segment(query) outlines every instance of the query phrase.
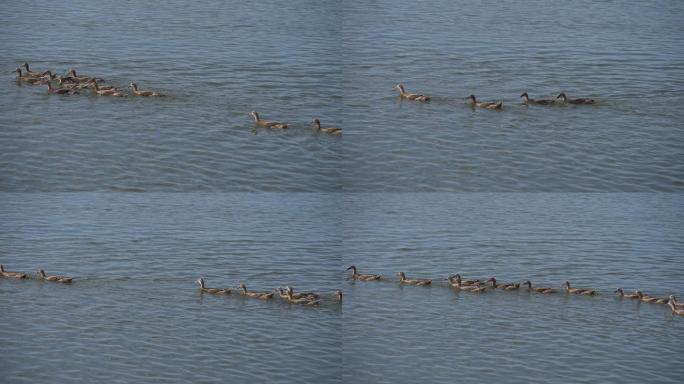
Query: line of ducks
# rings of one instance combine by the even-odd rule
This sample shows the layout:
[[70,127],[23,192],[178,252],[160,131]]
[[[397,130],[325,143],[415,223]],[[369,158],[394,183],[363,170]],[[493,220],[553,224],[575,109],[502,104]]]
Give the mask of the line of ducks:
[[[275,294],[281,299],[293,304],[306,305],[312,306],[321,304],[321,295],[314,292],[301,292],[295,293],[293,288],[289,286],[276,288],[273,292],[263,291],[248,291],[245,283],[239,283],[238,293],[243,296],[263,300],[269,300],[274,298]],[[232,288],[211,288],[206,286],[203,276],[196,281],[199,286],[200,292],[216,295],[229,295],[233,293]],[[335,295],[335,299],[341,304],[343,295],[341,290],[336,290]]]
[[[52,282],[56,282],[68,284],[72,283],[73,278],[65,276],[57,275],[47,275],[44,269],[40,268],[37,272],[36,277],[41,280]],[[8,278],[23,279],[29,279],[30,277],[27,273],[17,272],[5,271],[3,264],[0,264],[0,277]]]
[[[17,81],[28,84],[35,85],[47,85],[49,94],[70,95],[74,95],[78,94],[83,90],[92,90],[92,92],[100,96],[124,97],[127,96],[124,90],[113,86],[100,86],[97,82],[105,82],[105,79],[81,75],[77,75],[76,70],[72,69],[65,75],[58,75],[49,70],[42,72],[31,71],[28,63],[24,62],[20,67],[15,70]],[[164,95],[157,92],[148,90],[139,90],[137,83],[131,82],[129,86],[132,95],[144,97],[159,97]],[[58,83],[58,87],[52,86],[55,81]],[[24,67],[24,72],[21,71]]]
[[[523,104],[528,105],[562,105],[566,104],[583,105],[595,104],[595,100],[587,98],[578,98],[572,99],[567,97],[565,93],[561,92],[555,99],[531,99],[526,91],[519,96],[523,99]],[[476,96],[471,94],[466,99],[468,104],[472,107],[476,107],[493,110],[499,110],[503,108],[503,101],[493,101],[481,102],[476,99]],[[398,90],[400,98],[413,101],[423,102],[427,102],[431,100],[431,97],[422,94],[412,93],[407,93],[403,85],[398,83],[394,88]]]
[[[560,291],[551,287],[537,286],[533,286],[531,280],[526,280],[522,282],[501,283],[494,277],[484,280],[479,279],[471,280],[463,280],[459,273],[445,278],[447,284],[451,287],[462,291],[474,293],[484,293],[493,290],[499,289],[507,291],[513,291],[518,290],[525,285],[527,286],[527,291],[542,294],[552,294],[557,293]],[[634,294],[625,294],[622,288],[618,288],[613,292],[621,297],[638,300],[642,302],[668,305],[673,314],[684,316],[684,303],[679,303],[674,295],[669,295],[669,297],[656,297],[644,294],[637,289]],[[594,296],[598,294],[597,290],[593,288],[578,288],[572,287],[569,281],[565,281],[561,286],[565,293],[587,296]],[[352,280],[366,281],[374,281],[385,280],[384,276],[377,274],[362,274],[358,273],[356,265],[353,265],[346,269],[352,271],[350,276]],[[407,278],[405,272],[397,272],[400,284],[419,286],[428,286],[432,284],[432,279],[411,279]]]

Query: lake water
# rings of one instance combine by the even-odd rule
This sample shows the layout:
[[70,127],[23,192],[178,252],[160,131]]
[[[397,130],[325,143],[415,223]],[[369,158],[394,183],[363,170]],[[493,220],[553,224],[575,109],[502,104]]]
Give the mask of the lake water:
[[[684,12],[684,2],[673,1],[623,3],[579,1],[560,4],[528,1],[484,6],[477,2],[430,1],[262,1],[258,4],[202,0],[157,3],[88,1],[30,1],[0,10],[0,71],[4,72],[0,95],[0,189],[8,191],[253,191],[584,191],[680,191],[684,188],[682,105],[684,101],[684,30],[679,16]],[[36,70],[49,68],[61,72],[73,68],[124,86],[132,81],[170,95],[162,99],[47,96],[43,87],[16,86],[12,71],[25,60]],[[596,106],[559,108],[523,107],[518,96],[527,90],[533,98],[554,97],[563,90],[571,97],[593,97],[599,101]],[[293,127],[285,132],[254,131],[248,112],[257,109],[264,118],[288,121]],[[472,111],[461,98],[473,93],[483,100],[504,99],[504,112]],[[393,85],[402,81],[409,91],[430,93],[435,99],[427,105],[399,101]],[[312,134],[312,117],[345,128],[343,138]]]
[[[680,381],[684,323],[663,306],[614,299],[613,288],[640,289],[654,295],[683,294],[682,196],[666,194],[341,194],[201,193],[170,194],[74,193],[3,194],[0,212],[0,255],[8,269],[32,272],[41,265],[49,272],[73,275],[74,285],[0,279],[0,371],[13,382],[77,381],[146,382],[369,382],[448,381],[456,377],[466,380],[551,383],[615,381],[627,383]],[[393,275],[402,269],[411,277],[442,278],[458,272],[469,278],[495,276],[502,281],[526,280],[558,287],[567,279],[577,285],[598,288],[601,294],[594,298],[498,292],[481,295],[457,293],[438,281],[431,287],[400,287]],[[324,302],[317,308],[294,306],[275,300],[269,302],[198,294],[193,281],[202,274],[211,286],[235,286],[242,280],[255,289],[269,290],[283,284],[324,293]],[[391,278],[380,282],[352,282],[343,271],[349,264]],[[345,291],[342,307],[330,298],[337,288]]]

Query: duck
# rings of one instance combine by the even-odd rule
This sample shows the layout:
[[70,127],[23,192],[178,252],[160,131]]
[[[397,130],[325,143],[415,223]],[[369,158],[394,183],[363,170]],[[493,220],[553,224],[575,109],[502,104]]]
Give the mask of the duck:
[[244,283],[240,283],[239,287],[242,291],[242,295],[246,296],[260,299],[264,299],[264,300],[273,298],[274,294],[273,292],[255,292],[257,291],[248,292],[245,284]]
[[43,84],[47,81],[46,80],[43,75],[39,76],[35,76],[23,74],[20,68],[18,68],[14,71],[16,72],[16,77],[17,81],[20,81],[31,84]]
[[64,77],[58,76],[57,79],[60,88],[72,89],[73,90],[86,89],[90,87],[90,85],[86,83],[80,83],[68,82]]
[[318,298],[310,297],[310,296],[298,298],[294,296],[293,292],[290,287],[287,292],[288,296],[288,300],[289,302],[294,304],[309,305],[317,305],[321,302]]
[[432,99],[428,96],[420,94],[406,93],[403,85],[401,84],[397,84],[394,88],[399,90],[401,98],[404,99],[422,102],[426,102]]
[[467,97],[468,101],[472,108],[473,107],[479,107],[481,108],[493,110],[502,109],[503,105],[503,101],[493,102],[478,102],[476,99],[475,95],[471,95]]
[[77,90],[69,88],[53,88],[51,82],[47,82],[48,89],[48,93],[64,95],[69,95],[80,94]]
[[528,291],[532,291],[537,293],[548,294],[557,293],[557,290],[552,288],[546,287],[533,287],[531,281],[527,280],[522,284],[525,285],[525,283],[528,287]]
[[202,276],[195,282],[197,282],[199,286],[202,293],[206,293],[218,295],[224,295],[231,294],[231,290],[229,289],[215,288],[209,288],[205,286],[205,282]]
[[333,127],[321,127],[320,120],[316,118],[313,121],[316,127],[316,131],[334,135],[340,135],[342,134],[342,130],[341,128]]
[[668,304],[673,314],[679,315],[680,316],[684,316],[684,309],[680,309],[676,306],[676,302],[671,298],[670,299],[668,302]]
[[643,294],[639,289],[635,292],[640,301],[648,303],[662,304],[666,304],[668,303],[670,299],[668,298],[661,298],[655,297],[648,295]]
[[44,72],[35,72],[30,70],[29,65],[27,62],[25,62],[19,67],[23,67],[25,69],[26,75],[26,76],[41,77],[45,75],[48,71]]
[[265,128],[284,129],[288,128],[288,125],[284,123],[272,121],[269,121],[260,119],[259,114],[255,111],[251,111],[250,114],[254,119],[257,126],[263,127]]
[[510,283],[498,284],[496,278],[492,277],[485,282],[485,283],[490,282],[492,283],[492,287],[510,291],[519,289],[520,285],[520,283]]
[[288,294],[288,298],[291,294],[291,296],[296,299],[303,298],[319,299],[320,295],[314,292],[304,292],[294,293],[294,291],[292,287],[288,286],[287,285],[286,290]]
[[133,93],[138,96],[149,97],[158,97],[163,96],[163,95],[153,91],[138,90],[138,88],[137,84],[132,82],[133,83],[130,83],[129,87],[133,89]]
[[530,99],[527,92],[525,92],[520,95],[523,99],[523,103],[527,105],[531,104],[544,105],[550,105],[555,104],[555,100],[547,99]]
[[556,99],[561,99],[561,102],[571,104],[594,104],[596,100],[586,98],[570,99],[566,97],[565,92],[564,94],[563,92],[558,95]]
[[68,73],[68,77],[69,76],[74,80],[78,82],[85,82],[87,83],[93,81],[93,80],[101,82],[105,80],[104,79],[91,77],[87,76],[78,76],[75,69],[71,69]]
[[569,293],[577,294],[582,295],[589,295],[593,296],[597,293],[595,289],[585,288],[572,288],[569,281],[567,281],[561,286],[564,287],[566,292]]
[[452,287],[461,290],[469,292],[481,293],[486,291],[487,287],[485,284],[481,283],[466,285],[464,281],[462,281],[460,275],[456,274],[447,278],[448,284]]
[[618,296],[627,298],[632,299],[638,299],[639,297],[638,293],[629,294],[625,294],[622,288],[618,288],[613,292],[619,295]]
[[0,264],[0,277],[11,278],[22,279],[26,279],[28,278],[28,274],[19,272],[15,272],[5,271],[4,266],[3,264]]
[[343,294],[342,290],[336,290],[335,294],[336,298],[339,303],[342,303],[343,298]]
[[674,295],[670,295],[669,298],[677,308],[684,308],[684,303],[679,303]]
[[456,274],[450,277],[447,279],[452,280],[452,278],[456,278],[459,282],[460,280],[461,285],[465,286],[476,285],[480,285],[484,283],[479,279],[475,280],[462,280],[462,278],[460,274]]
[[38,278],[47,281],[54,282],[58,282],[68,284],[72,282],[73,278],[64,276],[54,275],[47,275],[43,269],[42,268],[38,270]]
[[97,81],[94,79],[89,82],[91,83],[93,88],[98,95],[102,96],[106,96],[123,97],[124,95],[117,89],[113,87],[101,88],[98,86]]
[[357,273],[357,269],[355,265],[353,265],[346,269],[348,270],[352,270],[352,274],[351,277],[353,280],[370,281],[375,280],[379,280],[383,277],[382,276],[377,274],[359,274]]
[[400,278],[400,283],[412,285],[422,286],[426,286],[430,285],[432,281],[428,279],[407,279],[404,272],[398,272],[397,274]]

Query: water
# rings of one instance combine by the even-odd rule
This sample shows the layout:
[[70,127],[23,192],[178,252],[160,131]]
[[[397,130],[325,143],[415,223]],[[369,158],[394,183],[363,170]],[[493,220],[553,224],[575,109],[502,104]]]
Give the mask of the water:
[[[613,288],[640,289],[654,295],[683,294],[682,196],[666,194],[355,194],[187,193],[183,194],[61,193],[4,194],[0,208],[0,254],[8,269],[31,272],[41,265],[49,272],[73,275],[76,281],[72,286],[0,278],[0,371],[13,382],[59,381],[64,380],[128,382],[349,382],[446,381],[454,377],[480,381],[577,382],[679,382],[684,324],[663,306],[616,300],[611,293]],[[574,285],[597,287],[602,294],[596,298],[531,295],[524,293],[458,294],[437,280],[434,287],[400,287],[392,276],[401,269],[410,276],[440,278],[458,272],[468,277],[498,277],[502,282],[529,278],[536,283],[558,286],[568,278]],[[277,300],[269,302],[198,294],[192,281],[202,274],[211,286],[236,286],[240,281],[263,291],[285,284],[326,294],[320,308],[294,307]],[[363,271],[381,273],[392,280],[383,282],[353,282],[345,279],[344,268],[353,263]],[[343,307],[331,300],[334,289],[345,290]]]
[[[137,2],[31,1],[0,10],[0,71],[5,74],[0,82],[0,189],[7,191],[398,191],[681,191],[684,186],[682,112],[678,106],[684,102],[684,31],[679,18],[684,5],[676,1],[623,3],[609,2],[519,2],[482,7],[478,2],[352,1],[263,1],[256,4],[204,0],[190,3],[174,1],[151,5]],[[62,72],[72,67],[125,86],[131,81],[171,95],[164,99],[76,97],[49,97],[43,88],[16,85],[10,72],[26,59],[36,70],[48,68]],[[522,107],[518,95],[526,89],[533,98],[554,97],[562,90],[572,97],[596,97],[597,106],[560,108]],[[254,131],[248,113],[254,109],[268,119],[284,120],[293,126],[286,132]],[[472,111],[461,99],[472,92],[482,99],[504,99],[504,112]],[[429,105],[400,102],[391,88],[400,81],[410,90],[435,96]],[[311,118],[345,128],[343,138],[312,134]]]

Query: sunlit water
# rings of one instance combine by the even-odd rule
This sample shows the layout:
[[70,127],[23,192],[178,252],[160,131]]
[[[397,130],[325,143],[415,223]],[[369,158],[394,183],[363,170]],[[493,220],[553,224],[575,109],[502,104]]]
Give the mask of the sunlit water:
[[[673,317],[665,306],[615,299],[611,291],[619,286],[660,296],[672,293],[683,296],[682,196],[662,194],[367,194],[137,194],[105,193],[21,194],[3,193],[0,208],[0,260],[11,270],[33,272],[39,267],[76,278],[72,285],[0,279],[0,371],[13,382],[79,381],[144,382],[237,382],[300,383],[450,381],[454,377],[478,381],[559,383],[576,382],[677,382],[683,373],[681,362],[684,318]],[[469,278],[497,277],[501,281],[531,280],[535,283],[559,287],[567,278],[575,285],[600,289],[597,297],[531,295],[524,292],[497,292],[477,295],[455,292],[438,279],[457,272]],[[193,280],[203,274],[210,286],[236,286],[243,281],[254,289],[267,290],[283,285],[322,292],[325,301],[317,308],[294,306],[275,299],[270,302],[199,294]],[[382,282],[351,282],[342,270],[349,265],[389,277]],[[410,277],[435,278],[433,288],[400,286],[393,275],[402,269]],[[341,306],[331,298],[334,291],[341,288],[346,293]]]
[[[680,106],[684,101],[683,3],[675,1],[637,2],[518,2],[483,6],[478,2],[355,1],[223,2],[205,0],[193,2],[30,1],[0,9],[0,110],[0,189],[8,191],[122,191],[253,191],[403,190],[408,191],[680,191],[684,185],[682,114]],[[36,70],[49,68],[61,72],[73,68],[123,86],[132,81],[170,95],[162,99],[47,96],[44,87],[17,86],[11,70],[28,60]],[[595,107],[523,107],[518,95],[525,90],[534,98],[555,97],[560,92],[599,100]],[[292,128],[284,132],[254,131],[248,112],[255,109],[265,118],[287,121]],[[483,100],[504,99],[504,111],[471,111],[462,98],[472,93]],[[409,91],[431,94],[434,100],[427,105],[399,101],[392,87],[402,81]],[[343,138],[312,134],[311,118],[345,128]]]

